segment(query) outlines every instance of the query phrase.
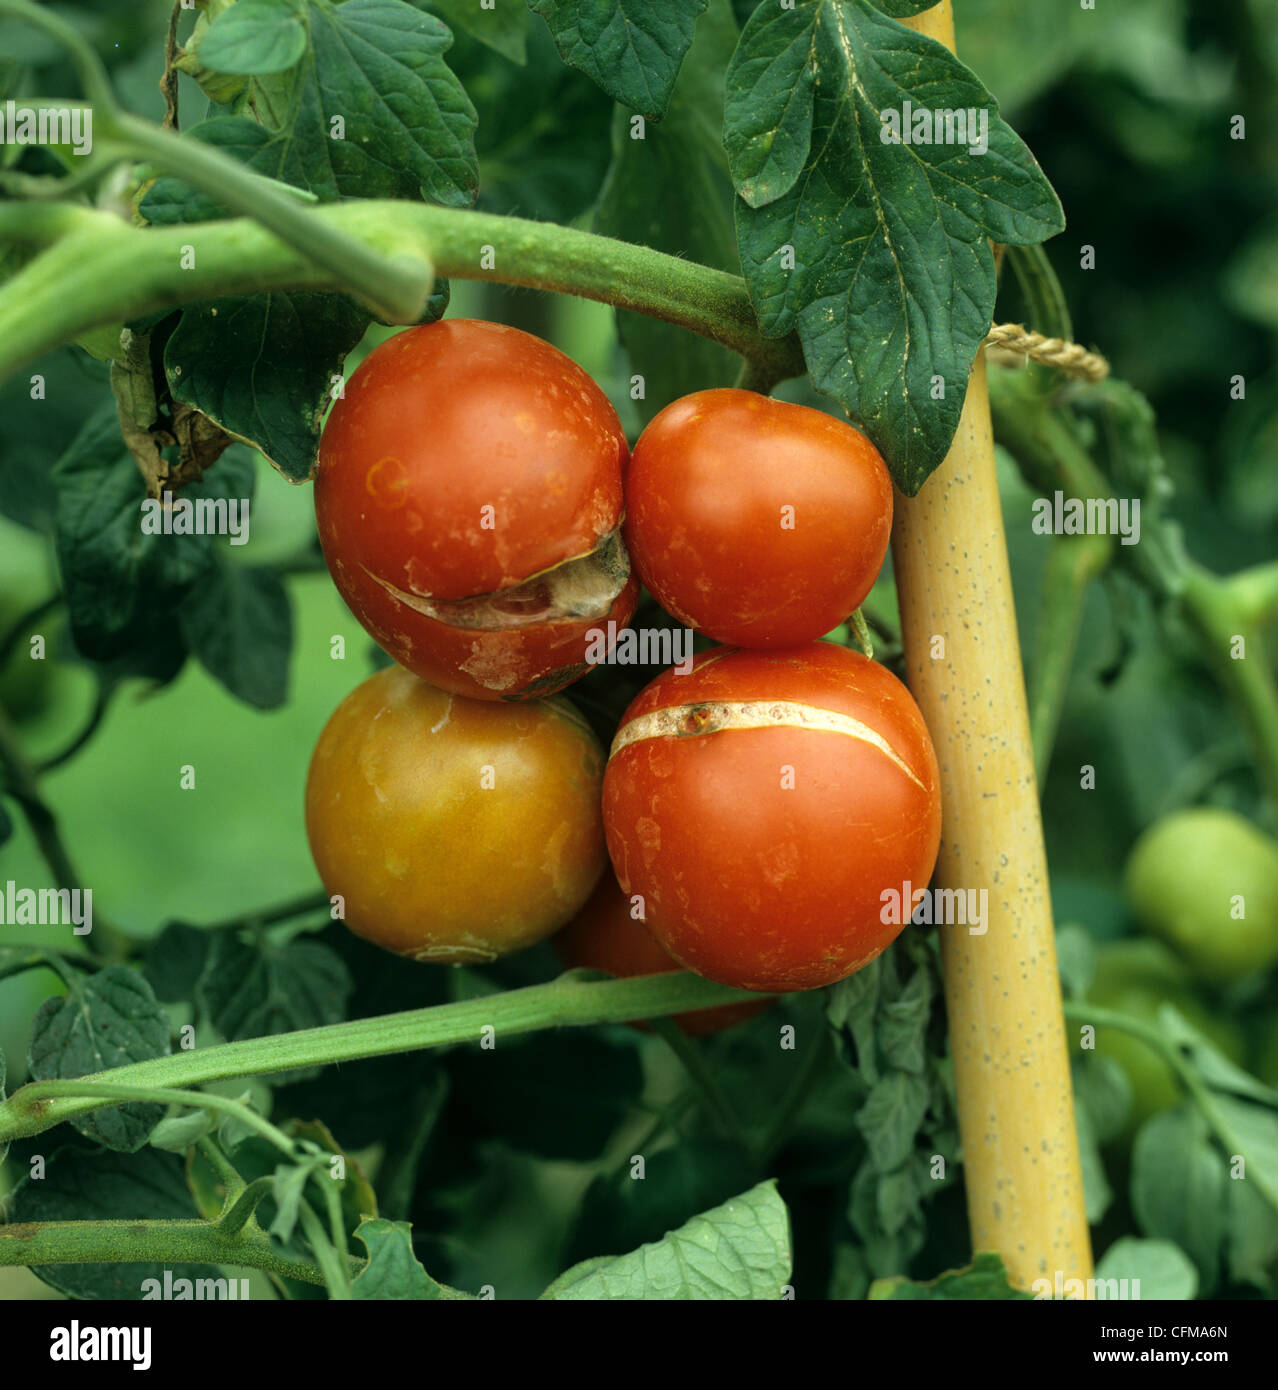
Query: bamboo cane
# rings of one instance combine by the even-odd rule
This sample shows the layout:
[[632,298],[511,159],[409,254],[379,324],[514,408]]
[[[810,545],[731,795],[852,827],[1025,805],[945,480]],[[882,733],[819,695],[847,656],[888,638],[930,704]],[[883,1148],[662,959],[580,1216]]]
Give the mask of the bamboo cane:
[[[909,679],[936,744],[943,792],[943,837],[935,882],[944,887],[989,890],[986,929],[980,936],[961,926],[942,928],[942,949],[973,1248],[1000,1252],[1014,1284],[1029,1289],[1039,1280],[1086,1280],[1092,1273],[1039,805],[997,478],[982,351],[972,373],[957,434],[945,461],[913,499],[898,495],[893,544]],[[955,49],[951,0],[945,0],[911,22],[910,26]]]

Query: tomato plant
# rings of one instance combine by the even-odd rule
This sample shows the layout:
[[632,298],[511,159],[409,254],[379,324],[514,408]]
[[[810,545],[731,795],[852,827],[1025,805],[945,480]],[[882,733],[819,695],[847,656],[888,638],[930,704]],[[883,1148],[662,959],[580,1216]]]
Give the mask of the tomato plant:
[[[1227,1299],[1228,1344],[1278,1291],[1278,1097],[1273,1082],[1273,845],[1278,826],[1278,518],[1272,104],[1278,67],[1262,0],[1032,6],[1007,0],[69,0],[0,0],[0,1297],[127,1301],[280,1300],[291,1330],[333,1300],[325,1336],[288,1342],[337,1375],[354,1302],[589,1299],[982,1302],[1001,1320],[1022,1300],[1109,1296],[1103,1318],[1152,1330],[1151,1300]],[[74,1317],[50,1302],[51,1342],[32,1315],[12,1319],[5,1371],[117,1350],[146,1316]],[[1096,1351],[1076,1318],[1050,1319],[1053,1366]],[[244,1342],[225,1336],[200,1356],[245,1374]],[[157,1319],[153,1369],[177,1364]]]
[[358,934],[417,961],[482,962],[532,944],[554,932],[581,907],[603,869],[604,857],[598,802],[604,757],[591,731],[566,703],[541,702],[505,708],[442,693],[395,666],[370,677],[338,706],[316,743],[306,784],[306,830],[319,874],[343,921]]
[[642,582],[674,617],[720,642],[751,647],[789,647],[821,637],[842,622],[868,595],[886,556],[892,518],[892,483],[878,451],[859,431],[818,410],[737,390],[719,389],[689,394],[663,409],[638,438],[626,478],[626,541]]
[[913,888],[927,886],[940,838],[940,787],[935,755],[921,716],[905,688],[885,669],[843,648],[820,643],[771,654],[717,648],[701,655],[688,677],[669,671],[648,686],[626,710],[614,741],[604,782],[604,814],[610,855],[624,892],[642,897],[651,931],[676,960],[721,983],[767,992],[818,988],[862,968],[894,939],[913,911]]
[[333,581],[361,622],[393,657],[426,680],[456,693],[487,699],[517,699],[552,693],[584,674],[588,632],[610,622],[623,627],[633,612],[637,589],[619,538],[626,439],[609,400],[585,372],[553,346],[509,326],[457,319],[397,333],[369,354],[332,409],[321,442],[314,490],[318,530]]

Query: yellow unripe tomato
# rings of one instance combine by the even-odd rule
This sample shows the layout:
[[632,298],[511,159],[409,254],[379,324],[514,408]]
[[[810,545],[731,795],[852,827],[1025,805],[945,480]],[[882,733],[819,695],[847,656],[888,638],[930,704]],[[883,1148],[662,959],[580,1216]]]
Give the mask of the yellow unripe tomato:
[[388,667],[363,683],[342,701],[319,736],[306,785],[306,825],[312,854],[327,892],[342,899],[344,921],[353,932],[381,946],[421,961],[471,963],[491,960],[544,939],[573,917],[589,896],[606,863],[600,806],[604,752],[584,720],[562,699],[504,705],[446,694],[398,667]]

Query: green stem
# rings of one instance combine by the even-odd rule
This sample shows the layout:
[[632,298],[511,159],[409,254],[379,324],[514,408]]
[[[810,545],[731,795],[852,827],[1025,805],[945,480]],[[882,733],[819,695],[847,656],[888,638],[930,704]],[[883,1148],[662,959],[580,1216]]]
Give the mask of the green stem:
[[44,30],[67,50],[94,113],[99,141],[110,155],[113,144],[124,155],[147,162],[193,186],[235,212],[255,219],[320,267],[344,278],[348,291],[390,322],[414,322],[423,312],[434,283],[434,270],[420,245],[401,256],[388,257],[343,234],[339,228],[314,218],[298,192],[256,173],[215,148],[129,114],[117,104],[105,67],[76,30],[53,14],[23,0],[0,0],[0,14],[9,14]]
[[40,621],[58,608],[62,601],[62,595],[57,593],[42,601],[21,615],[7,631],[0,638],[0,669],[4,668],[13,657],[23,640]]
[[251,911],[212,923],[201,924],[199,930],[209,932],[222,932],[240,929],[257,929],[293,919],[321,909],[330,909],[330,899],[326,893],[313,891],[295,897],[271,907]]
[[81,728],[62,749],[41,761],[35,768],[36,776],[42,776],[71,760],[89,742],[100,726],[109,706],[112,696],[118,687],[101,681],[97,688],[93,706],[88,717]]
[[1031,730],[1038,787],[1041,794],[1044,787],[1076,651],[1086,593],[1092,581],[1104,571],[1112,556],[1113,540],[1108,534],[1052,537],[1044,571],[1043,586],[1028,695]]
[[[8,790],[22,810],[41,854],[59,889],[80,890],[82,885],[61,837],[55,816],[40,794],[34,769],[27,758],[5,709],[0,704],[0,768]],[[128,953],[128,941],[95,910],[93,928],[86,941],[102,959],[120,959]]]
[[[153,1103],[206,1109],[233,1116],[290,1158],[294,1152],[293,1142],[266,1118],[239,1100],[204,1092],[193,1092],[170,1087],[148,1085],[144,1082],[119,1080],[122,1075],[135,1069],[126,1066],[85,1078],[30,1082],[14,1094],[14,1100],[21,1096],[34,1108],[71,1097],[95,1099],[98,1103],[87,1107],[92,1110],[110,1102]],[[94,1079],[102,1076],[118,1078],[112,1082]]]
[[410,1123],[389,1146],[377,1175],[378,1202],[380,1214],[393,1221],[408,1220],[422,1159],[450,1092],[448,1074],[440,1069],[429,1083],[414,1095],[409,1106]]
[[434,283],[434,272],[424,247],[419,245],[398,256],[382,254],[314,215],[314,207],[276,181],[257,175],[200,140],[186,138],[128,114],[115,111],[106,123],[106,137],[119,143],[127,152],[186,182],[238,214],[250,217],[318,266],[342,278],[349,292],[387,322],[412,323],[422,316]]
[[685,1034],[673,1020],[665,1018],[652,1021],[650,1025],[672,1050],[702,1097],[726,1137],[748,1151],[750,1146],[744,1128],[729,1099],[713,1073],[697,1043]]
[[52,951],[42,947],[15,945],[0,947],[0,979],[11,977],[32,969],[47,969],[53,972],[69,989],[74,978],[70,972],[70,967],[88,973],[93,973],[102,968],[100,962],[88,956],[66,951]]
[[1235,602],[1240,619],[1248,625],[1262,626],[1278,616],[1278,560],[1236,572],[1225,581]]
[[126,1220],[47,1222],[0,1225],[0,1265],[33,1267],[89,1263],[157,1263],[165,1267],[186,1263],[250,1268],[316,1285],[326,1283],[322,1272],[314,1263],[280,1254],[265,1234],[248,1228],[232,1238],[225,1237],[214,1224],[201,1220]]
[[[1261,779],[1274,803],[1278,807],[1278,687],[1260,635],[1245,616],[1231,580],[1221,579],[1193,562],[1187,564],[1181,600],[1186,615],[1202,641],[1201,650],[1207,665],[1239,711],[1258,763]],[[1234,656],[1234,644],[1241,637],[1244,654]]]
[[235,1237],[247,1224],[260,1202],[272,1192],[275,1180],[267,1175],[243,1187],[216,1222],[216,1228],[227,1238]]
[[803,1058],[783,1105],[757,1150],[760,1166],[766,1169],[787,1139],[818,1083],[824,1074],[826,1064],[833,1055],[830,1028],[823,1028]]
[[298,1214],[303,1233],[324,1275],[330,1298],[334,1300],[347,1300],[351,1298],[349,1269],[344,1269],[337,1251],[316,1214],[307,1201],[303,1200],[299,1203]]
[[[167,228],[131,228],[112,215],[81,207],[0,204],[0,240],[47,247],[0,288],[0,376],[93,328],[206,299],[288,289],[348,290],[346,274],[319,265],[260,226],[244,218]],[[369,200],[319,206],[303,214],[385,254],[409,255],[425,246],[439,274],[567,293],[644,313],[708,337],[741,354],[776,381],[806,370],[797,336],[771,340],[762,337],[742,278],[656,251],[580,230],[515,218],[394,201]],[[184,259],[183,247],[195,248],[193,257]]]
[[1071,340],[1074,334],[1067,300],[1044,247],[1040,243],[1030,246],[1007,245],[1006,255],[1028,309],[1028,328],[1050,337]]
[[[685,1012],[714,1005],[758,998],[757,994],[726,988],[685,971],[618,981],[585,982],[570,972],[549,983],[428,1008],[225,1044],[143,1061],[77,1080],[28,1083],[0,1104],[0,1143],[38,1133],[111,1102],[85,1093],[85,1087],[109,1077],[117,1086],[164,1088],[195,1086],[218,1080],[247,1077],[474,1040],[490,1025],[499,1039],[556,1025],[584,1025]],[[203,1104],[211,1098],[182,1096],[182,1104]]]

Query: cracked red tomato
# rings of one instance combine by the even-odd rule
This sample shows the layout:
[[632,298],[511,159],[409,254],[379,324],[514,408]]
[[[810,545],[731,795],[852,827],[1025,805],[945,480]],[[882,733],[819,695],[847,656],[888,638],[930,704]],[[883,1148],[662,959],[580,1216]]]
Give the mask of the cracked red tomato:
[[476,698],[518,700],[555,692],[586,672],[591,631],[625,627],[639,591],[619,534],[626,441],[612,404],[585,371],[551,344],[507,326],[459,318],[411,328],[378,345],[353,374],[323,429],[314,500],[321,543],[335,585],[357,618],[394,660],[437,687]]
[[626,543],[639,577],[660,604],[681,622],[723,643],[762,648],[789,646],[813,640],[832,630],[860,605],[872,587],[886,557],[892,518],[892,487],[884,462],[870,441],[856,429],[817,410],[737,389],[711,389],[688,395],[660,411],[639,437],[626,476]]
[[927,887],[938,852],[941,808],[937,761],[923,718],[906,688],[882,666],[834,644],[821,642],[775,652],[717,649],[698,655],[688,676],[667,670],[640,693],[622,717],[604,778],[603,811],[609,853],[623,891],[644,897],[649,930],[676,960],[702,975],[728,985],[771,993],[816,988],[849,976],[879,954],[899,933],[911,890]]
[[[610,871],[602,879],[582,911],[552,941],[561,960],[569,968],[586,967],[607,972],[619,979],[676,971],[682,968],[655,939],[638,913],[646,913],[643,903],[625,895]],[[769,1007],[769,1000],[725,1005],[673,1015],[674,1022],[689,1036],[706,1036],[736,1025]]]
[[563,699],[503,705],[450,695],[391,665],[360,685],[342,701],[323,729],[312,756],[304,799],[309,846],[326,891],[341,900],[343,921],[355,934],[416,960],[455,963],[484,962],[537,942],[564,925],[584,904],[606,864],[599,804],[604,752],[582,717]]

